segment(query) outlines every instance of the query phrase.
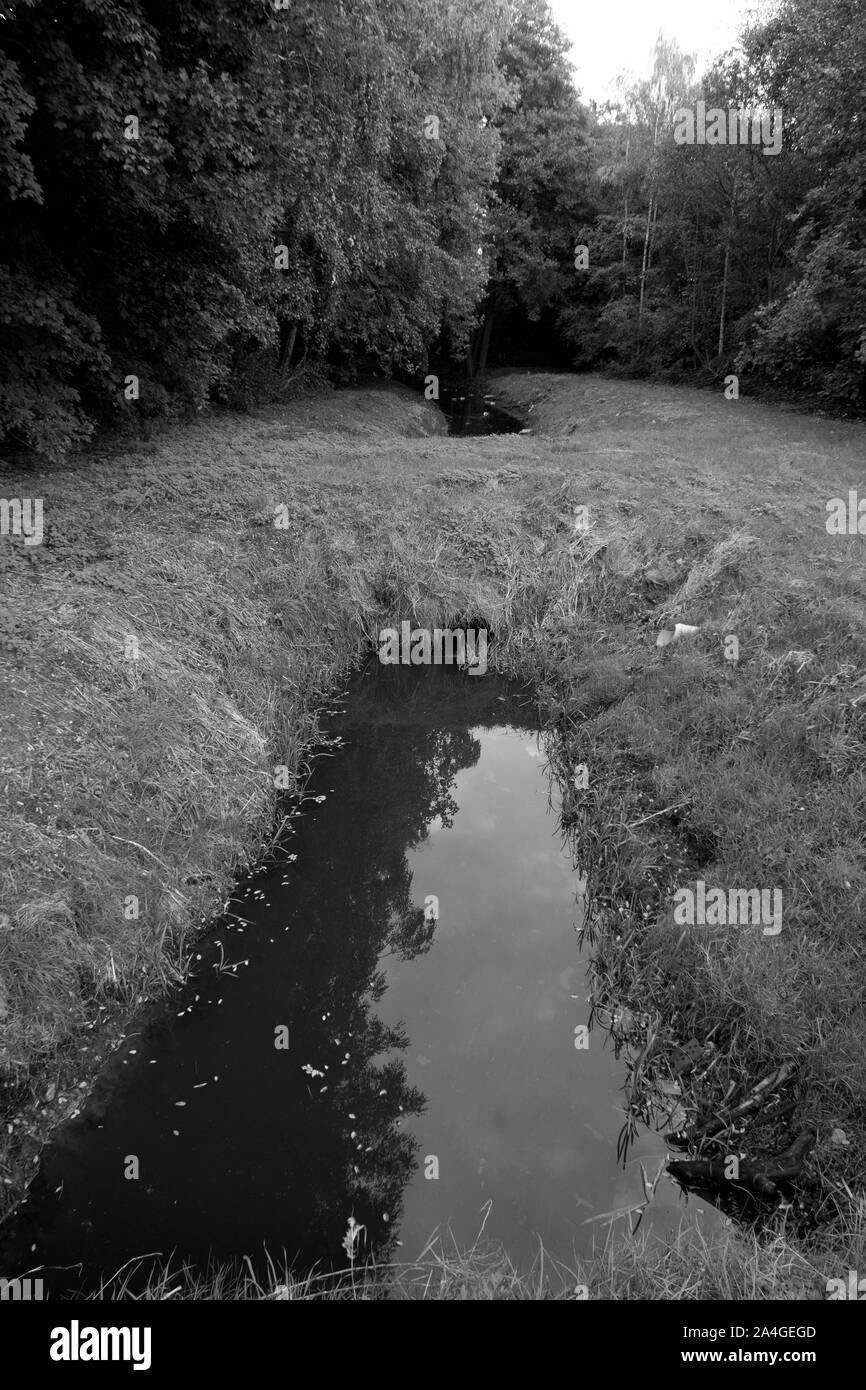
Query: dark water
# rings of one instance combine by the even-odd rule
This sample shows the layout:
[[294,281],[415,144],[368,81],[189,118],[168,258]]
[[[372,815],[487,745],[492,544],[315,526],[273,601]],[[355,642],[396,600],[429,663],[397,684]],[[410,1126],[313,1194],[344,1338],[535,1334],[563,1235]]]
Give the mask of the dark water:
[[439,404],[448,421],[449,433],[453,435],[481,435],[519,432],[525,425],[520,418],[498,406],[495,397],[473,389],[471,383],[450,382],[441,384]]
[[[653,1176],[665,1152],[658,1136],[641,1133],[623,1171],[616,1163],[623,1071],[597,1028],[586,1051],[574,1049],[574,1028],[587,1021],[586,983],[573,929],[580,916],[570,858],[562,851],[532,705],[488,676],[376,666],[353,680],[350,701],[329,721],[345,742],[320,759],[285,843],[282,863],[241,884],[228,918],[200,950],[196,976],[178,998],[128,1034],[82,1114],[66,1125],[46,1152],[29,1199],[0,1244],[0,1272],[8,1277],[45,1264],[47,1292],[56,1297],[109,1276],[136,1256],[173,1254],[196,1265],[248,1256],[261,1269],[264,1250],[304,1267],[342,1267],[349,1217],[365,1228],[358,1253],[413,1260],[437,1228],[466,1246],[484,1228],[519,1264],[544,1248],[560,1258],[589,1250],[597,1227],[585,1222],[641,1196],[640,1158]],[[663,1179],[648,1218],[661,1232],[672,1229],[684,1207],[673,1186]],[[439,922],[424,919],[428,894],[439,898]],[[274,1045],[287,1027],[288,1050]]]

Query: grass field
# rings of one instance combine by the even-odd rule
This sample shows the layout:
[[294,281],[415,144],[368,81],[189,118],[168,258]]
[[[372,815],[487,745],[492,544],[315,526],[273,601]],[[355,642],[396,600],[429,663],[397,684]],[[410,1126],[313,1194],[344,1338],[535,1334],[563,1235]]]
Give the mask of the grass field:
[[[533,434],[449,439],[435,411],[405,391],[315,392],[282,409],[209,417],[130,450],[92,455],[65,469],[2,475],[3,496],[44,498],[45,540],[39,547],[0,537],[0,1039],[5,1117],[0,1166],[5,1207],[19,1198],[49,1128],[76,1108],[112,1038],[137,1001],[184,977],[196,932],[273,832],[273,765],[285,763],[300,780],[323,697],[384,624],[488,626],[491,667],[532,680],[546,704],[551,765],[567,786],[577,763],[589,765],[589,788],[567,796],[564,817],[593,908],[596,994],[630,1048],[631,1096],[637,1113],[671,1092],[673,1048],[692,1038],[713,1043],[709,1063],[682,1083],[679,1103],[689,1119],[711,1113],[786,1062],[794,1064],[793,1109],[776,1125],[755,1123],[736,1139],[742,1152],[773,1152],[786,1131],[813,1125],[818,1136],[803,1173],[811,1221],[780,1213],[771,1247],[735,1244],[718,1269],[737,1269],[730,1296],[767,1296],[779,1260],[794,1262],[779,1286],[807,1289],[807,1269],[836,1276],[865,1263],[863,1243],[866,637],[866,537],[828,535],[826,502],[864,484],[865,428],[694,391],[600,378],[498,374],[492,394],[527,413]],[[784,906],[783,929],[682,927],[673,920],[672,891],[699,879],[722,888],[779,888]],[[604,1297],[720,1297],[705,1269],[677,1284],[644,1253],[637,1274],[626,1253]],[[656,636],[680,621],[700,630],[660,648]],[[725,659],[733,635],[740,659]]]

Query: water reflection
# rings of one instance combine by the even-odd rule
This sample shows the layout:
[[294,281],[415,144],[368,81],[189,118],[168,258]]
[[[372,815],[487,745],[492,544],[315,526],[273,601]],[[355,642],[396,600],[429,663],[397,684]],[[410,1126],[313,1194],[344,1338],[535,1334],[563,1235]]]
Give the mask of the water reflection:
[[[139,1020],[105,1071],[85,1112],[64,1127],[46,1153],[28,1201],[4,1235],[0,1268],[7,1276],[43,1265],[52,1297],[89,1287],[145,1254],[195,1265],[248,1258],[262,1276],[267,1254],[305,1269],[343,1267],[349,1219],[363,1228],[356,1256],[413,1259],[437,1226],[471,1243],[487,1203],[494,1201],[488,1230],[519,1261],[536,1253],[538,1235],[559,1255],[590,1247],[593,1231],[585,1222],[642,1192],[637,1171],[617,1172],[616,1135],[622,1123],[622,1070],[597,1029],[589,1051],[574,1050],[574,1027],[589,1020],[586,981],[575,941],[573,869],[558,840],[531,701],[487,677],[477,681],[449,670],[374,667],[353,680],[350,698],[329,722],[343,744],[316,762],[303,804],[290,817],[278,858],[240,886],[226,918],[197,953],[194,978],[172,1003]],[[634,1159],[664,1152],[657,1135],[636,1135]],[[670,1193],[656,1203],[663,1218],[676,1215],[676,1197]],[[440,922],[424,917],[426,895],[440,899]]]
[[482,435],[520,432],[524,425],[519,417],[497,406],[495,398],[476,389],[471,382],[443,382],[440,386],[440,407],[447,417],[449,433],[453,435]]
[[[396,672],[383,702],[381,681],[359,680],[351,708],[358,736],[339,752],[339,795],[332,794],[333,764],[327,758],[317,763],[301,813],[293,818],[281,860],[240,887],[227,919],[199,951],[195,977],[169,1010],[155,1010],[130,1033],[105,1071],[85,1112],[65,1126],[45,1154],[28,1200],[4,1234],[1,1268],[9,1273],[41,1263],[56,1267],[47,1284],[55,1297],[113,1273],[135,1255],[172,1253],[195,1264],[249,1255],[262,1266],[263,1251],[282,1252],[301,1267],[345,1263],[342,1243],[350,1215],[364,1227],[366,1248],[390,1257],[402,1213],[402,1191],[417,1163],[417,1143],[404,1126],[425,1107],[422,1091],[408,1082],[401,1055],[409,1041],[400,1023],[386,1024],[379,1013],[389,959],[407,963],[429,950],[436,926],[414,900],[407,854],[425,838],[430,823],[450,827],[458,808],[452,790],[456,773],[477,763],[480,747],[466,720],[502,710],[501,690],[488,680],[482,689],[450,672]],[[275,1045],[288,1027],[289,1050]]]

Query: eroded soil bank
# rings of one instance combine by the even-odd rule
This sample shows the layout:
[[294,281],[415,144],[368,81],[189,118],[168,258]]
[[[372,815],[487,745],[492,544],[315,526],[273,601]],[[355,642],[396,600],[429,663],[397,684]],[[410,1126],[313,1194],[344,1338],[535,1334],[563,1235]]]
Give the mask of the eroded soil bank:
[[[792,1061],[794,1108],[766,1132],[734,1132],[739,1148],[770,1151],[801,1123],[818,1130],[802,1189],[825,1240],[820,1268],[856,1267],[859,1242],[846,1189],[858,1190],[862,1151],[863,687],[865,668],[863,537],[828,535],[826,501],[858,486],[865,430],[690,391],[589,378],[519,377],[497,378],[496,394],[528,415],[534,434],[447,439],[434,409],[397,391],[314,396],[287,411],[212,417],[147,445],[41,475],[4,476],[5,495],[43,497],[47,530],[39,548],[3,538],[4,662],[0,675],[4,796],[0,992],[6,1119],[3,1184],[8,1203],[19,1194],[49,1127],[74,1109],[112,1034],[138,1000],[182,977],[200,920],[218,911],[237,870],[253,861],[272,832],[275,766],[299,778],[327,691],[383,625],[485,623],[495,635],[495,669],[531,681],[541,694],[565,771],[590,770],[570,809],[596,916],[600,990],[628,1010],[620,1016],[635,1063],[634,1102],[672,1080],[690,1124]],[[782,933],[683,928],[673,921],[672,892],[698,880],[724,888],[779,887],[785,906]],[[672,1071],[675,1049],[692,1040],[714,1045],[698,1075]],[[660,649],[657,633],[682,621],[699,631]],[[725,659],[728,636],[738,637],[738,660]],[[789,1236],[809,1241],[806,1219]]]

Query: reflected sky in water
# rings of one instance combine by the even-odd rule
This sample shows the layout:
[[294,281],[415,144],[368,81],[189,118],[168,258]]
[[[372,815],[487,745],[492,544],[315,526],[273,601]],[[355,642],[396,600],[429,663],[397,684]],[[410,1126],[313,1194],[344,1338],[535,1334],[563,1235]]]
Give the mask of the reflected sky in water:
[[[325,1270],[345,1265],[343,1242],[350,1216],[364,1227],[358,1255],[413,1260],[437,1228],[466,1245],[476,1238],[486,1202],[492,1202],[486,1230],[520,1264],[537,1254],[539,1236],[555,1257],[588,1251],[597,1229],[586,1220],[641,1197],[640,1157],[652,1177],[665,1151],[659,1137],[641,1133],[623,1170],[616,1165],[624,1070],[596,1028],[585,1052],[574,1048],[574,1028],[588,1021],[587,984],[576,941],[575,880],[557,828],[532,704],[491,677],[373,665],[357,676],[327,725],[343,742],[317,761],[304,800],[293,812],[276,862],[239,885],[228,916],[197,949],[194,978],[168,1006],[154,1007],[132,1026],[81,1114],[56,1133],[26,1202],[0,1242],[0,1271],[9,1276],[45,1264],[47,1290],[53,1297],[88,1287],[140,1255],[204,1265],[248,1256],[263,1273],[265,1254]],[[649,1217],[660,1232],[673,1229],[684,1209],[674,1186],[663,1179]],[[426,895],[439,897],[439,922],[424,918]],[[289,1049],[274,1045],[287,1027]]]

